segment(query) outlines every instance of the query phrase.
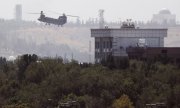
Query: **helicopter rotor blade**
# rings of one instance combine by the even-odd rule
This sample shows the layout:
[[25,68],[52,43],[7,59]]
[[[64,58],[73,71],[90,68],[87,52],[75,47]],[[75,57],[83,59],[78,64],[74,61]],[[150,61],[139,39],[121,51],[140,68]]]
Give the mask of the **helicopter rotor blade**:
[[64,15],[63,14],[70,17],[78,17],[80,16],[68,15],[64,14],[66,13],[60,13],[52,11],[49,11],[49,12],[60,15]]
[[47,11],[54,14],[62,15],[62,13],[60,13],[52,11]]
[[39,13],[27,13],[30,14],[41,14]]
[[65,15],[71,17],[75,17],[79,18],[79,16],[67,15]]
[[[40,14],[42,13],[39,13],[27,12],[27,14]],[[44,13],[43,14],[47,14],[45,13]]]

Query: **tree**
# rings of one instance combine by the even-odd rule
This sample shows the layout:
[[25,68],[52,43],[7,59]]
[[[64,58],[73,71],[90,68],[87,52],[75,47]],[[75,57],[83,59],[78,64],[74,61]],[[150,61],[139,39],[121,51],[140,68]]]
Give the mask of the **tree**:
[[133,104],[132,106],[133,103],[132,103],[127,95],[123,94],[120,98],[115,100],[113,103],[112,107],[115,108],[134,108]]
[[20,104],[6,105],[1,107],[4,108],[31,108],[27,105],[29,104],[24,103],[20,103]]
[[34,55],[26,54],[24,55],[23,55],[19,57],[17,65],[18,65],[18,70],[19,68],[17,75],[19,81],[21,82],[24,78],[24,73],[27,68],[30,64],[30,63],[35,62],[39,59],[38,58],[37,55],[33,54]]

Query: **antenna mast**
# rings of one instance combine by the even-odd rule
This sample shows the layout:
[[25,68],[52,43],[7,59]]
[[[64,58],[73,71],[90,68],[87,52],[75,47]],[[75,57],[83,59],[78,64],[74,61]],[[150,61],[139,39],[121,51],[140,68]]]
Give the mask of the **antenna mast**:
[[99,28],[104,28],[104,11],[105,10],[101,9],[99,11]]

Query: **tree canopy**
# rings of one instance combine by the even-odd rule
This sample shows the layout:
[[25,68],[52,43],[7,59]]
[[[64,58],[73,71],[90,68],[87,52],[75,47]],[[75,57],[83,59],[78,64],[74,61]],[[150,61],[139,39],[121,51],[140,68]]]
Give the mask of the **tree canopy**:
[[34,108],[57,107],[60,102],[65,102],[69,100],[77,101],[80,108],[114,108],[144,108],[146,103],[151,103],[162,102],[166,103],[169,108],[175,108],[180,107],[180,69],[178,65],[174,64],[163,64],[158,62],[152,63],[142,61],[130,60],[125,69],[122,65],[122,68],[113,69],[103,66],[99,64],[79,64],[76,60],[68,63],[64,63],[62,58],[39,58],[35,55],[23,55],[19,57],[13,62],[8,61],[4,58],[0,58],[0,106],[3,106],[5,108],[9,108],[13,106],[24,106],[28,108]]

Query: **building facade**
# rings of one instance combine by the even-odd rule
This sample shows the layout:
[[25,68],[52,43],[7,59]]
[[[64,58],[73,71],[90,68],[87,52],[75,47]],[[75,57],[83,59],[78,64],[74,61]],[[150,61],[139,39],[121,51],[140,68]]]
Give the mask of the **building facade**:
[[161,59],[161,57],[167,58],[171,61],[175,62],[176,63],[180,63],[180,47],[148,47],[146,48],[142,47],[131,47],[127,48],[128,57],[131,59],[147,59],[145,60],[150,59],[152,60],[155,59],[153,60],[157,59]]
[[91,37],[94,37],[95,39],[95,62],[98,63],[102,60],[107,58],[110,54],[111,55],[114,57],[126,57],[128,56],[126,50],[127,47],[135,47],[140,46],[140,47],[144,46],[151,47],[164,47],[164,37],[167,37],[167,29],[141,29],[133,27],[122,27],[118,29],[107,28],[101,29],[91,29]]

